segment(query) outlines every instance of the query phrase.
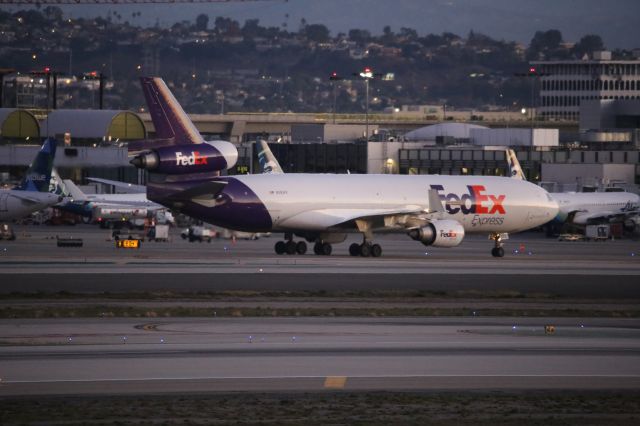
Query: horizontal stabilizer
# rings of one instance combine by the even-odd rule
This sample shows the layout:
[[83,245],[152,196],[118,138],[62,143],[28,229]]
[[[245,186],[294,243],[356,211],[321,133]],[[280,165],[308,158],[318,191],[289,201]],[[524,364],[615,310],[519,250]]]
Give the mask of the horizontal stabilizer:
[[172,137],[168,139],[150,139],[138,140],[132,141],[128,143],[128,155],[133,156],[145,151],[149,151],[155,148],[166,146],[174,145],[176,143]]
[[212,198],[225,188],[228,182],[224,181],[209,181],[190,188],[184,191],[181,191],[171,195],[171,199],[175,201],[186,201],[191,200],[198,197],[205,196],[211,196]]
[[130,183],[99,178],[88,177],[87,179],[90,181],[104,184],[113,186],[122,190],[128,193],[145,193],[147,188],[143,185],[132,184]]

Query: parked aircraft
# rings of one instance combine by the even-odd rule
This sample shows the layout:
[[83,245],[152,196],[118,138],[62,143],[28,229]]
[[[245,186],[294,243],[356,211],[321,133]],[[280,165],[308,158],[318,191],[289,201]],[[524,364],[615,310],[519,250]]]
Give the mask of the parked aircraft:
[[286,241],[279,241],[275,247],[276,253],[305,254],[307,247],[304,241],[294,241],[294,235],[314,243],[314,252],[319,255],[331,255],[332,244],[344,241],[348,232],[362,233],[364,242],[351,244],[349,251],[352,256],[381,256],[382,248],[372,240],[376,232],[403,232],[426,245],[452,247],[459,245],[467,233],[485,233],[494,241],[493,256],[503,257],[502,243],[509,233],[522,231],[546,223],[556,215],[558,207],[545,190],[528,182],[499,177],[471,176],[397,175],[266,174],[233,176],[219,176],[212,174],[228,168],[230,151],[226,142],[206,144],[162,80],[158,78],[143,78],[142,83],[154,126],[166,137],[173,138],[172,144],[138,154],[131,163],[150,172],[147,194],[149,199],[204,221],[230,229],[251,232],[284,232]]
[[[640,195],[628,192],[568,192],[564,193],[550,193],[551,197],[558,203],[559,209],[558,213],[554,219],[556,223],[582,226],[595,223],[623,222],[626,230],[634,231],[638,223],[637,219],[640,213]],[[514,151],[510,149],[506,151],[511,177],[520,180],[526,180]]]
[[26,216],[34,212],[53,205],[61,201],[63,197],[61,195],[49,192],[49,188],[52,172],[52,167],[57,145],[57,141],[52,138],[46,139],[21,182],[14,189],[0,189],[0,221],[18,219]]
[[151,210],[163,209],[164,207],[147,199],[146,193],[106,194],[86,194],[70,180],[64,180],[65,194],[70,197],[67,201],[56,206],[56,208],[83,216],[90,217],[95,213],[97,209],[121,210],[127,212],[138,210],[145,212]]

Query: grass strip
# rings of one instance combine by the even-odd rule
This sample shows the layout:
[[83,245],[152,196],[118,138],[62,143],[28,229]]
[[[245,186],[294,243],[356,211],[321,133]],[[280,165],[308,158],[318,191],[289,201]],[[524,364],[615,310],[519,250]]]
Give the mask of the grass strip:
[[587,317],[636,318],[640,317],[640,309],[552,309],[526,309],[516,307],[510,308],[495,308],[478,309],[470,307],[448,308],[415,307],[399,308],[306,308],[302,307],[280,308],[272,308],[268,306],[248,307],[213,307],[200,307],[170,306],[165,307],[123,306],[112,306],[106,305],[58,306],[6,306],[0,308],[0,318],[6,319],[17,318],[86,318],[109,317],[139,318],[178,317],[374,317],[469,317],[475,316],[490,317]]
[[640,424],[640,391],[575,391],[480,392],[357,392],[269,393],[227,393],[160,395],[33,397],[0,398],[0,423],[5,425],[22,424],[81,424],[85,425],[154,424],[275,425],[317,425],[338,424],[361,425],[413,425],[508,426],[625,425]]

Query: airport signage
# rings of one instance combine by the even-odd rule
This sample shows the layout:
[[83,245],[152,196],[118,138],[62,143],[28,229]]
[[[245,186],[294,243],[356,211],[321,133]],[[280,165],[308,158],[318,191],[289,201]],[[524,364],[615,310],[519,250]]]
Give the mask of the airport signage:
[[141,244],[140,245],[140,240],[136,239],[125,239],[121,240],[117,240],[116,243],[116,248],[135,249],[139,249]]

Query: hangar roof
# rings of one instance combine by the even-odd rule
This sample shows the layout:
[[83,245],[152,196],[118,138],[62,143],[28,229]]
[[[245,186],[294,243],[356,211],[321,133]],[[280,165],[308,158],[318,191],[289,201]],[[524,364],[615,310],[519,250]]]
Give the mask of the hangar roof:
[[43,132],[52,136],[58,136],[69,132],[72,138],[105,138],[129,140],[134,139],[144,139],[146,135],[146,130],[143,122],[138,115],[130,111],[112,110],[56,110],[50,112],[47,118],[42,124]]
[[439,136],[446,136],[453,137],[457,139],[466,139],[470,138],[470,133],[471,129],[487,129],[487,127],[473,124],[463,123],[441,123],[432,125],[416,129],[405,134],[405,139],[411,141],[429,141],[434,140]]
[[34,115],[30,112],[25,110],[13,108],[0,108],[0,136],[7,138],[18,138],[22,139],[31,138],[38,138],[40,135],[40,129],[38,121]]

